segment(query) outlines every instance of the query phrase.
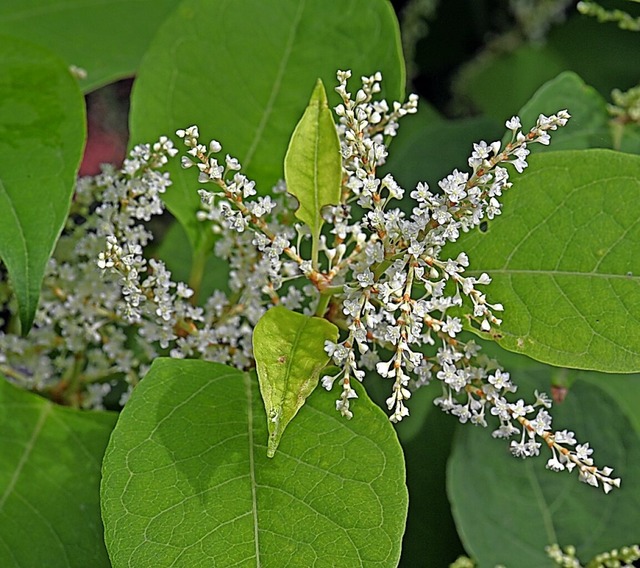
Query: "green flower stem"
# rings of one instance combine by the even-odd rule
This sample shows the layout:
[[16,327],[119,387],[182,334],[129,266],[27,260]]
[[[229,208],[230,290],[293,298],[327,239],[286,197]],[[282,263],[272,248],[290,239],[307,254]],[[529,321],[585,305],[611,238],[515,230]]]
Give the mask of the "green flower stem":
[[205,267],[208,256],[208,249],[204,248],[200,248],[194,252],[189,280],[189,287],[193,290],[194,294],[191,298],[192,303],[196,306],[198,299],[204,274]]
[[[326,290],[321,294],[315,313],[316,317],[323,317],[327,309],[331,296],[335,293]],[[338,288],[337,286],[333,288]]]
[[318,270],[319,243],[319,231],[312,236],[312,251],[311,258],[312,266],[314,270]]

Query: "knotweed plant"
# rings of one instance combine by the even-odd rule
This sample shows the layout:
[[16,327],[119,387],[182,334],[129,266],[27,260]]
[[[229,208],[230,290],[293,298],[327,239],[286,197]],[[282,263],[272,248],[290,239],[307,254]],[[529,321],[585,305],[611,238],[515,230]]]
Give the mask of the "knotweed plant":
[[[253,331],[261,319],[274,306],[329,321],[338,330],[332,339],[325,339],[323,356],[331,361],[318,380],[325,389],[337,392],[336,409],[347,420],[357,412],[355,383],[376,374],[389,382],[390,395],[386,402],[393,423],[408,417],[412,391],[437,380],[443,391],[434,403],[463,422],[486,427],[491,415],[499,421],[493,437],[510,439],[511,452],[521,459],[539,455],[543,444],[550,450],[547,468],[557,471],[577,469],[580,480],[608,492],[621,483],[609,467],[595,467],[589,443],[579,443],[571,430],[553,430],[549,396],[536,391],[531,402],[513,396],[517,389],[509,373],[481,352],[479,344],[460,335],[464,327],[490,333],[500,325],[503,306],[487,294],[492,277],[464,275],[471,261],[465,253],[449,258],[446,245],[501,214],[501,195],[511,187],[509,167],[520,173],[528,166],[529,144],[550,144],[550,134],[571,118],[566,110],[540,117],[528,131],[515,116],[506,122],[508,142],[474,143],[466,171],[455,170],[432,188],[422,182],[409,192],[380,170],[387,158],[387,142],[396,134],[401,118],[417,111],[417,96],[410,96],[406,104],[379,99],[381,74],[362,78],[362,86],[353,95],[349,90],[350,71],[339,71],[336,91],[340,98],[328,137],[335,137],[335,159],[338,184],[328,197],[311,203],[295,186],[295,168],[285,162],[286,180],[267,195],[242,173],[242,165],[215,140],[202,140],[197,125],[176,131],[186,148],[181,167],[195,171],[202,205],[196,217],[215,232],[215,254],[230,264],[229,295],[217,291],[199,307],[194,300],[194,289],[174,280],[164,264],[143,254],[153,235],[144,224],[165,209],[160,197],[171,182],[162,167],[178,153],[168,138],[136,147],[120,172],[108,167],[99,177],[80,182],[67,229],[50,264],[40,310],[29,342],[12,335],[0,335],[0,371],[16,381],[63,396],[70,384],[80,382],[76,404],[99,408],[122,376],[128,385],[121,395],[121,403],[158,354],[223,362],[245,370],[255,366]],[[330,113],[321,83],[308,106],[321,123]],[[58,384],[41,378],[63,376]],[[288,153],[295,151],[296,132]]]

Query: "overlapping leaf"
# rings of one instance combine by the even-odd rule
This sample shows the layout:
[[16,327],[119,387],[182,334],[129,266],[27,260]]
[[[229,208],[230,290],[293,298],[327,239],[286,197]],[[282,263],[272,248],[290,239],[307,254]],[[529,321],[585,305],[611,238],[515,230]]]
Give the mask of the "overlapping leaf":
[[611,148],[612,142],[608,123],[609,117],[604,98],[594,89],[583,82],[579,76],[572,72],[564,72],[543,85],[522,108],[519,113],[524,128],[528,129],[534,125],[539,114],[551,115],[563,109],[569,109],[571,118],[567,125],[552,134],[552,143],[547,146],[537,144],[531,145],[530,149],[537,152],[544,151],[573,150],[598,147],[603,148]]
[[269,457],[273,456],[286,428],[318,384],[320,371],[325,367],[330,358],[324,349],[325,341],[329,340],[335,342],[338,338],[338,329],[334,324],[322,318],[303,315],[280,306],[276,306],[265,313],[257,323],[253,335],[253,348],[262,398],[265,406],[269,436],[267,450]]
[[[162,134],[171,135],[177,130],[196,123],[206,141],[213,137],[222,143],[224,152],[238,158],[248,176],[257,181],[259,192],[267,193],[283,175],[283,162],[289,139],[308,102],[309,92],[319,77],[331,91],[337,69],[352,69],[355,80],[380,70],[384,76],[383,87],[385,96],[394,99],[403,98],[404,72],[397,21],[388,0],[356,0],[346,3],[340,0],[285,2],[265,2],[261,0],[186,0],[160,29],[141,67],[132,101],[131,138],[134,143],[152,141]],[[197,181],[191,169],[183,173],[176,165],[172,171],[173,186],[166,196],[167,205],[185,227],[194,248],[200,248],[202,231],[209,230],[196,222],[195,213],[199,205]],[[337,94],[329,97],[330,105],[338,103]],[[372,29],[377,39],[371,43]]]
[[134,75],[145,51],[159,25],[176,6],[175,0],[129,0],[124,2],[116,0],[22,0],[18,2],[4,2],[0,4],[0,33],[17,37],[37,43],[52,50],[65,60],[68,65],[78,66],[87,72],[87,77],[79,82],[84,90],[89,91],[116,79]]
[[504,319],[497,336],[500,344],[507,349],[523,353],[537,360],[559,366],[627,373],[640,371],[640,334],[634,332],[640,325],[640,221],[640,157],[603,150],[584,150],[541,154],[530,159],[530,167],[505,195],[503,215],[491,222],[486,233],[476,232],[461,239],[449,252],[455,254],[454,249],[468,251],[473,274],[487,271],[494,280],[487,290],[490,300],[502,302],[505,306]]
[[76,81],[71,76],[64,62],[45,49],[22,40],[0,37],[0,181],[0,257],[7,266],[18,301],[23,333],[27,332],[31,326],[37,306],[45,268],[67,216],[75,184],[75,178],[81,158],[85,134],[84,102]]
[[271,567],[292,566],[397,566],[407,506],[402,454],[393,429],[383,412],[361,394],[354,419],[346,421],[335,412],[334,395],[316,390],[292,422],[273,460],[266,457],[266,417],[254,377],[215,363],[159,359],[134,392],[120,418],[110,442],[103,465],[102,502],[107,547],[114,567],[153,565],[157,567],[229,566],[234,565]]
[[0,376],[0,423],[2,451],[0,462],[0,565],[4,568],[19,568],[41,566],[53,568],[66,568],[88,566],[99,568],[110,566],[103,540],[99,506],[99,482],[102,456],[116,418],[114,413],[83,412],[60,407],[36,395],[19,390]]

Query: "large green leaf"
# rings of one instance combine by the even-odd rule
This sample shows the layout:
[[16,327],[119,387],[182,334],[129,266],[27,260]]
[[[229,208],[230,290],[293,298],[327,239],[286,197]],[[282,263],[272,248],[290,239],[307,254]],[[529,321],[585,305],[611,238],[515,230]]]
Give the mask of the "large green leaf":
[[76,81],[71,76],[65,64],[50,52],[38,46],[14,38],[0,38],[0,161],[0,257],[7,266],[18,301],[23,334],[30,329],[36,310],[45,268],[64,223],[69,209],[83,148],[85,133],[84,102]]
[[175,567],[244,566],[280,567],[285,566],[397,566],[407,507],[402,453],[393,429],[383,412],[360,391],[356,416],[348,422],[336,414],[334,396],[318,389],[299,412],[273,459],[266,458],[266,417],[255,379],[237,370],[214,363],[158,359],[130,398],[114,430],[103,464],[102,502],[107,546],[114,568],[133,566]]
[[98,568],[110,566],[103,540],[103,531],[99,508],[99,481],[102,456],[116,418],[114,413],[86,412],[60,407],[38,396],[18,389],[0,377],[0,424],[2,451],[0,462],[0,566],[7,568],[45,567],[50,568],[83,568],[88,566]]
[[117,0],[19,0],[0,3],[0,33],[18,37],[37,43],[50,49],[63,58],[67,64],[80,67],[87,72],[87,77],[79,82],[84,90],[89,91],[114,80],[135,74],[141,59],[159,25],[175,7],[176,0],[129,0],[124,2]]
[[[308,102],[309,92],[319,77],[331,91],[337,69],[353,69],[355,80],[379,70],[384,74],[383,91],[389,98],[398,99],[403,96],[404,71],[397,21],[388,0],[311,0],[268,2],[261,0],[186,0],[162,26],[144,60],[133,92],[130,124],[132,143],[154,140],[161,134],[171,135],[176,130],[196,123],[205,139],[217,138],[226,152],[239,159],[247,175],[258,182],[258,190],[265,194],[283,175],[283,162],[289,139]],[[197,179],[192,170],[181,171],[176,162],[171,170],[173,183],[165,198],[169,208],[185,227],[193,247],[200,248],[202,232],[209,229],[196,221],[195,212],[199,206]],[[330,105],[338,102],[337,94],[331,92]]]
[[[479,561],[479,567],[493,568],[497,564],[522,568],[539,568],[555,566],[546,556],[544,548],[548,544],[574,545],[580,558],[586,561],[598,553],[625,545],[636,543],[640,540],[640,525],[636,522],[640,503],[640,436],[614,400],[594,385],[579,381],[573,386],[562,404],[555,405],[552,410],[555,429],[567,428],[575,432],[579,442],[589,442],[594,451],[595,464],[614,467],[614,475],[622,478],[621,487],[606,495],[600,490],[579,482],[576,473],[554,472],[545,469],[545,457],[518,460],[510,455],[505,440],[494,440],[487,430],[466,425],[460,427],[448,469],[448,491],[460,536],[468,552]],[[548,391],[549,382],[524,380],[520,377],[514,377],[524,393],[536,388]]]
[[342,159],[340,151],[340,144],[333,116],[328,106],[326,94],[322,81],[318,80],[313,92],[308,106],[293,133],[285,156],[284,171],[288,192],[297,198],[299,206],[295,213],[297,218],[304,222],[310,229],[314,239],[318,239],[323,222],[322,207],[329,205],[338,205],[340,201],[342,174]]
[[505,348],[553,365],[622,373],[640,371],[640,334],[635,331],[640,323],[640,180],[640,157],[606,150],[585,150],[548,153],[531,157],[530,167],[505,195],[503,215],[490,223],[487,233],[475,232],[464,236],[447,254],[464,249],[469,255],[473,275],[487,271],[494,280],[487,289],[489,299],[505,304],[503,324],[498,330],[498,342]]

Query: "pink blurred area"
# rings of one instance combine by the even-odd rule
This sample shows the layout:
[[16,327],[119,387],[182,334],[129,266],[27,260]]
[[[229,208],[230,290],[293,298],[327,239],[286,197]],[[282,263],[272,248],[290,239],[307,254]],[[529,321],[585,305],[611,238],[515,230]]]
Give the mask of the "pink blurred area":
[[88,132],[84,155],[79,172],[80,176],[94,175],[100,172],[101,164],[108,163],[120,166],[125,158],[128,138],[128,122],[129,98],[133,79],[126,79],[108,85],[90,93],[86,96]]

